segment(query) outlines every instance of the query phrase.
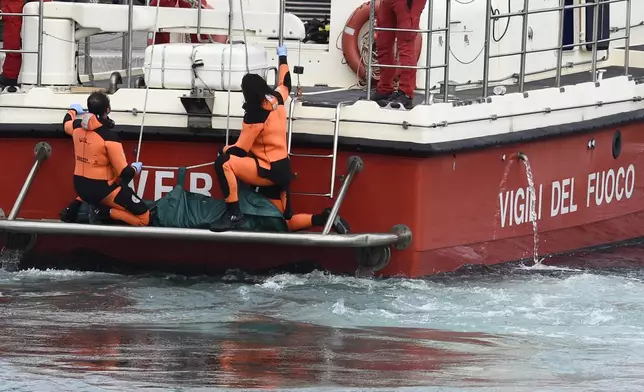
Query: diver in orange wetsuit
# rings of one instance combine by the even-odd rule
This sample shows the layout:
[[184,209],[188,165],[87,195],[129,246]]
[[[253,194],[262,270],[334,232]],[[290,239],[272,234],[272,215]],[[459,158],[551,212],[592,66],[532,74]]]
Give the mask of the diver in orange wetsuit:
[[[298,214],[294,216],[291,211],[289,189],[292,176],[286,138],[287,114],[284,103],[288,98],[292,88],[286,46],[282,45],[277,50],[279,61],[278,87],[274,91],[259,74],[246,74],[242,80],[242,91],[245,102],[243,107],[245,111],[240,136],[234,145],[224,146],[215,162],[215,171],[228,209],[222,218],[211,225],[211,231],[219,232],[238,228],[246,222],[239,206],[237,181],[240,180],[247,184],[261,188],[260,192],[269,199],[284,215],[290,231],[302,230],[314,226],[323,226],[329,214],[329,208],[320,214]],[[345,234],[349,230],[348,224],[339,216],[334,223],[334,231]]]
[[128,166],[123,148],[116,133],[112,130],[114,123],[109,119],[110,105],[109,98],[102,92],[94,92],[87,98],[88,112],[86,114],[78,103],[71,106],[64,118],[64,131],[73,138],[75,156],[74,187],[79,198],[72,204],[84,201],[93,206],[95,215],[103,219],[111,218],[135,226],[145,226],[149,224],[150,213],[146,205],[127,184],[141,171],[142,165],[139,161]]

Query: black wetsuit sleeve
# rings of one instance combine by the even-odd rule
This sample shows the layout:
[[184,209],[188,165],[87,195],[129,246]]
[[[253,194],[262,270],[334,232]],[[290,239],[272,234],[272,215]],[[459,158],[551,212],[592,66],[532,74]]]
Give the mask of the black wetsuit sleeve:
[[292,90],[292,83],[291,76],[287,60],[287,56],[279,56],[279,60],[280,78],[278,85],[283,85],[287,88],[289,95]]

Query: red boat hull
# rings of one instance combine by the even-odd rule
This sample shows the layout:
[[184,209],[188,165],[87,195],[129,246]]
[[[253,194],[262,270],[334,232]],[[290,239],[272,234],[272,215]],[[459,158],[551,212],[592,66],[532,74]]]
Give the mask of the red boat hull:
[[[340,152],[338,160],[338,175],[345,174],[348,156],[358,155],[364,160],[364,170],[356,175],[341,209],[341,215],[348,220],[354,232],[389,232],[396,223],[408,226],[413,234],[412,245],[404,251],[392,250],[392,261],[379,274],[417,277],[455,270],[466,264],[493,264],[532,258],[534,251],[534,228],[529,219],[526,167],[516,156],[519,151],[527,156],[534,175],[539,257],[644,237],[643,178],[644,123],[631,123],[620,128],[621,141],[615,141],[615,127],[530,142],[421,158],[377,154]],[[53,260],[74,259],[83,248],[113,260],[146,268],[176,266],[207,271],[220,271],[231,268],[250,270],[267,269],[298,262],[313,262],[334,272],[352,272],[356,269],[354,250],[320,249],[257,245],[226,245],[217,243],[39,236],[30,257]],[[72,184],[73,154],[70,139],[44,139],[52,145],[53,153],[40,169],[20,213],[21,218],[57,218],[59,210],[75,197]],[[34,145],[43,139],[27,138],[0,139],[0,163],[3,169],[0,207],[8,213],[32,165]],[[219,146],[211,143],[144,141],[140,158],[147,166],[188,166],[213,161]],[[331,171],[330,160],[292,157],[296,177],[293,192],[328,192]],[[137,191],[142,185],[146,199],[158,197],[172,188],[177,173],[170,170],[150,170],[135,183]],[[220,196],[212,167],[191,170],[188,188],[193,191],[209,187],[214,197]],[[324,197],[294,196],[293,205],[296,212],[316,212],[332,205],[332,201]],[[135,143],[124,142],[129,160],[133,160]],[[329,150],[297,149],[293,152],[325,153]]]

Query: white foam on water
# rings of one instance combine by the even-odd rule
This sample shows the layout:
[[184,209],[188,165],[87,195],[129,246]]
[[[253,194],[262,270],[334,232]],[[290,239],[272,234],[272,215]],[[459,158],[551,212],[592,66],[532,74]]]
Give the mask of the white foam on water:
[[[75,308],[64,298],[58,299],[65,287],[83,288],[82,281],[75,274],[60,281],[46,280],[39,285],[33,277],[42,272],[30,271],[24,272],[41,292],[35,298],[15,296],[15,291],[27,287],[15,284],[1,291],[16,301],[38,301],[43,304],[42,292],[52,294],[47,306],[19,302],[4,308],[0,300],[0,319],[21,330],[52,326],[93,326],[209,334],[230,334],[229,339],[254,338],[227,325],[242,320],[251,320],[248,328],[261,330],[268,325],[287,325],[259,337],[267,344],[303,324],[334,330],[353,331],[358,345],[360,335],[373,334],[371,338],[480,356],[477,363],[463,361],[436,371],[433,377],[436,381],[457,388],[454,380],[463,380],[464,390],[478,390],[477,378],[490,390],[531,390],[550,383],[556,388],[572,383],[566,377],[579,377],[573,390],[580,391],[589,385],[599,385],[611,375],[644,376],[641,365],[644,361],[644,272],[627,275],[589,273],[585,272],[559,273],[542,265],[539,272],[502,275],[496,274],[422,280],[408,279],[371,280],[337,276],[319,272],[307,274],[282,274],[262,279],[231,283],[227,280],[212,280],[161,278],[124,278],[99,287],[89,274],[91,286],[78,291]],[[482,333],[490,335],[473,339],[490,345],[431,338],[433,330],[445,331],[440,333]],[[111,308],[104,307],[113,298],[122,298],[122,304]],[[633,384],[621,379],[613,382],[625,390]],[[340,370],[330,367],[324,371],[337,375]],[[367,362],[380,360],[375,357],[360,359]],[[330,343],[325,349],[332,351],[337,348]],[[346,338],[338,340],[338,345],[347,344]],[[349,371],[360,372],[353,364]],[[70,272],[59,271],[63,278]],[[44,272],[56,277],[57,272]],[[317,387],[310,391],[325,390]]]
[[541,261],[538,256],[538,246],[539,242],[538,231],[537,215],[536,208],[537,203],[536,194],[536,188],[535,188],[532,170],[530,163],[527,158],[522,160],[526,171],[526,176],[528,184],[528,191],[530,199],[528,205],[529,203],[529,210],[530,216],[529,218],[532,224],[533,234],[533,260],[535,265],[541,264]]

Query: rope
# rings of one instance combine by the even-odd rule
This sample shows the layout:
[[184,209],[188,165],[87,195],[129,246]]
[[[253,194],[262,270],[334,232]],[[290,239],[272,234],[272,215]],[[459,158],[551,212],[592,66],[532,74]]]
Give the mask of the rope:
[[[178,170],[182,167],[158,166],[141,166],[146,169],[161,170]],[[194,169],[211,166],[216,162],[212,161],[214,162],[209,162],[201,164],[184,167],[188,170]]]
[[136,156],[136,162],[139,162],[140,155],[141,149],[143,132],[144,128],[146,112],[147,108],[150,80],[152,67],[155,44],[156,35],[157,31],[158,20],[159,8],[161,0],[157,0],[155,18],[155,22],[153,32],[151,53],[150,57],[150,61],[148,69],[148,79],[149,80],[145,81],[146,87],[145,93],[144,104],[142,115],[142,121],[139,136],[137,149]]
[[245,57],[246,73],[250,73],[249,66],[248,48],[247,44],[247,40],[245,24],[245,19],[244,15],[243,2],[245,0],[240,0],[240,12],[241,16],[242,28],[244,40],[245,53]]
[[229,58],[228,71],[229,75],[228,79],[227,100],[227,108],[226,131],[226,138],[225,145],[229,145],[230,121],[231,95],[231,82],[232,74],[231,70],[232,66],[232,55],[233,43],[232,34],[233,12],[233,0],[229,0],[229,36],[228,38],[230,47]]

